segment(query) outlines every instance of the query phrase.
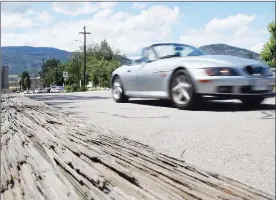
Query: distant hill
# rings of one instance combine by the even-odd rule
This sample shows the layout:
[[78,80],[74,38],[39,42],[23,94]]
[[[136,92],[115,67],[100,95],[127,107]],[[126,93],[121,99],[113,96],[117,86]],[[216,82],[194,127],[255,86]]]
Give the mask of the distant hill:
[[71,53],[66,51],[54,48],[42,47],[19,46],[18,46],[9,46],[5,47],[1,47],[2,61],[2,65],[7,65],[11,67],[10,71],[8,72],[11,74],[18,74],[23,72],[24,70],[33,69],[35,68],[39,70],[40,69],[44,59],[54,58],[58,59],[62,62],[66,61],[67,58],[70,57]]
[[258,60],[260,59],[260,55],[259,54],[249,50],[236,47],[224,44],[211,44],[209,45],[208,45],[200,47],[200,49],[202,49],[209,54],[214,55],[228,55],[241,57],[245,58],[249,58],[250,55],[252,55],[252,59]]
[[[66,61],[72,54],[71,52],[66,51],[54,48],[44,47],[19,46],[8,46],[6,47],[1,47],[2,61],[2,65],[7,65],[11,67],[9,74],[19,74],[23,72],[24,70],[33,71],[32,69],[37,69],[37,71],[39,71],[43,62],[43,59],[55,58],[60,60],[62,62]],[[119,56],[120,62],[124,64],[128,64],[132,61],[131,60],[122,56]]]

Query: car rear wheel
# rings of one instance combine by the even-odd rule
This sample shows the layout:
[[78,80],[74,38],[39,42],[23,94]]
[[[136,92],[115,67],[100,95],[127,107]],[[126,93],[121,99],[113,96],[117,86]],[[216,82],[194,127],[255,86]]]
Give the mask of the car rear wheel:
[[195,91],[194,85],[191,78],[185,70],[177,70],[173,75],[171,83],[170,92],[172,102],[175,106],[176,107],[180,109],[187,109],[187,110],[196,108],[199,105],[200,101],[200,97]]
[[116,77],[113,82],[112,87],[112,95],[114,100],[118,103],[123,103],[128,101],[128,97],[124,94],[123,86],[121,81],[119,77]]
[[246,107],[252,108],[260,106],[260,105],[264,100],[266,98],[262,97],[243,97],[245,98],[241,98],[241,100]]

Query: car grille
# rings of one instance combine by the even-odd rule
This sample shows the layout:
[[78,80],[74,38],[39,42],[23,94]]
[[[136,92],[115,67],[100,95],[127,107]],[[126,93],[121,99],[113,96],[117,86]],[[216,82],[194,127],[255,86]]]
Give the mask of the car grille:
[[254,94],[263,93],[271,91],[272,90],[262,90],[258,91],[252,90],[252,86],[241,86],[240,91],[241,93],[248,94]]

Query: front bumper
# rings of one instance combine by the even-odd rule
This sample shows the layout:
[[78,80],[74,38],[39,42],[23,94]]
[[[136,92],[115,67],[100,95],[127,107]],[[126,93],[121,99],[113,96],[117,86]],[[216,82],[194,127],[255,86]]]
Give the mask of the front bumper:
[[241,99],[245,97],[255,97],[257,96],[266,98],[275,97],[276,97],[276,93],[274,92],[267,92],[269,93],[252,94],[203,94],[202,92],[201,96],[207,99],[216,100],[222,100],[237,99]]
[[207,77],[206,76],[195,79],[196,85],[197,93],[204,95],[231,97],[235,97],[248,96],[256,96],[271,97],[275,96],[274,88],[275,84],[275,77],[250,78],[246,77]]

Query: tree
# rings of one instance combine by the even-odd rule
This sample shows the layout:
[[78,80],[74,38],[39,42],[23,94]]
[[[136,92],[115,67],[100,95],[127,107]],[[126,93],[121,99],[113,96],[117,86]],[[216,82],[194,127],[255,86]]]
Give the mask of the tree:
[[23,90],[30,89],[31,85],[31,82],[30,77],[27,71],[23,71],[25,72],[22,72],[21,76],[20,85],[21,85]]
[[19,88],[20,86],[19,90],[21,91],[22,87],[22,82],[23,81],[19,80]]
[[112,71],[116,69],[120,64],[118,56],[117,56],[107,42],[105,40],[100,43],[100,45],[94,44],[89,46],[88,57],[88,75],[89,73],[91,79],[95,85],[100,85],[98,86],[106,87],[110,85],[110,79]]
[[109,45],[106,40],[105,40],[101,42],[99,53],[105,60],[112,60],[113,56],[113,52],[111,47]]
[[263,50],[262,50],[260,55],[261,59],[262,60],[267,63],[270,67],[276,67],[276,24],[273,20],[273,22],[269,23],[268,28],[268,32],[269,30],[270,36],[269,41],[265,44]]
[[63,83],[63,73],[64,65],[61,65],[60,61],[58,59],[52,58],[54,59],[49,59],[42,65],[40,73],[39,73],[43,82],[44,87],[45,86],[48,86],[52,84],[58,85],[62,85]]
[[[113,52],[118,52],[113,50],[105,40],[98,44],[94,43],[87,45],[87,81],[93,81],[94,85],[98,85],[104,87],[110,86],[110,80],[112,72],[118,67],[120,66],[120,61],[118,56]],[[80,47],[80,52],[74,52],[69,60],[64,64],[64,68],[69,74],[67,84],[74,85],[79,84],[79,81],[83,79],[83,47]]]
[[82,62],[81,58],[77,53],[70,58],[70,60],[65,63],[64,66],[65,71],[68,71],[69,77],[67,82],[70,84],[79,84],[79,83],[82,78]]
[[30,77],[25,77],[24,80],[24,84],[27,89],[30,89],[31,85],[31,82]]

